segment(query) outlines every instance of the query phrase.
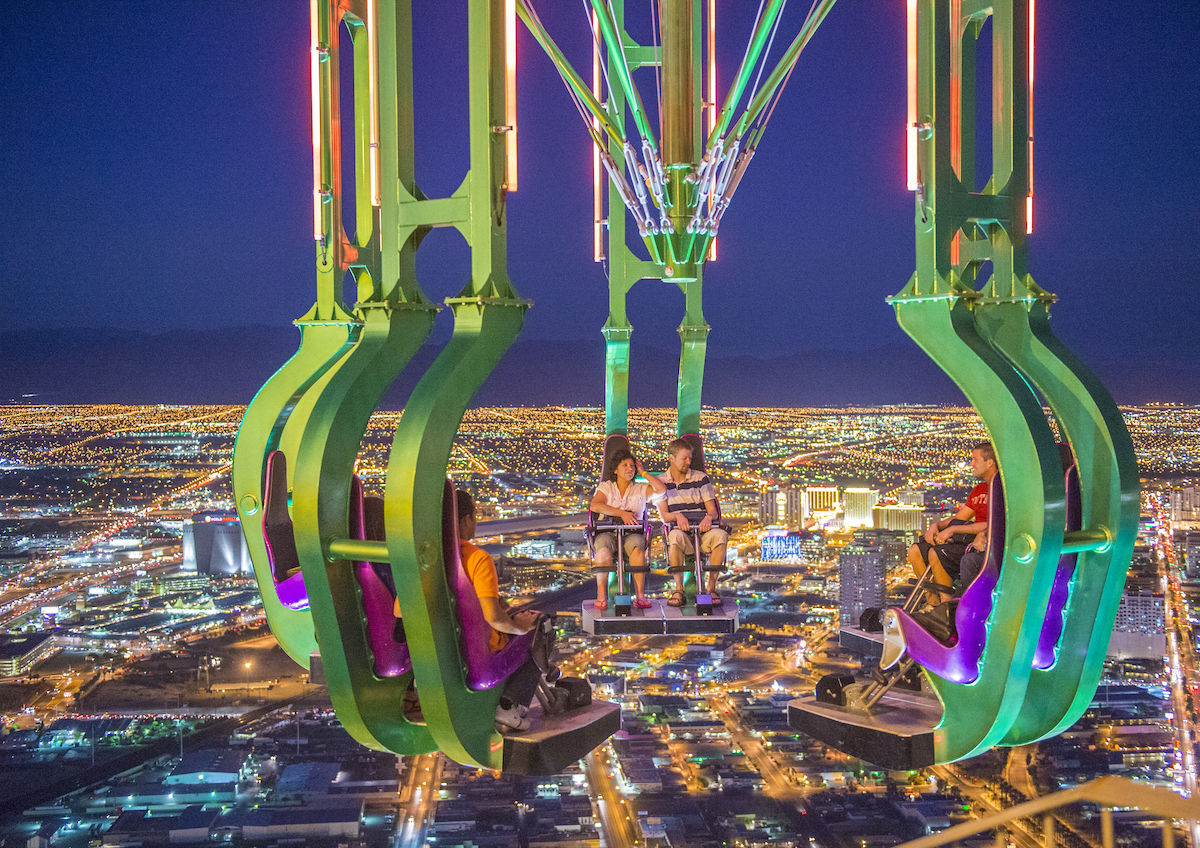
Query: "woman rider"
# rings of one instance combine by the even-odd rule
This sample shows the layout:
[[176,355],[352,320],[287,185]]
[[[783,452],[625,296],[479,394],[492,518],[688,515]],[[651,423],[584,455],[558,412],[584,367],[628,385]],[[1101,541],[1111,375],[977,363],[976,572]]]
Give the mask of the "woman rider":
[[[640,525],[648,499],[665,493],[665,485],[656,476],[646,474],[641,464],[629,450],[622,448],[613,452],[600,483],[589,505],[590,511],[615,518],[626,525]],[[645,535],[640,532],[625,532],[623,536],[626,560],[633,569],[640,569],[646,564],[647,542]],[[594,539],[594,564],[601,568],[610,566],[617,549],[617,534],[613,532],[600,532]],[[645,573],[639,570],[632,573],[635,590],[634,606],[643,609],[652,607],[644,593]],[[597,572],[597,597],[594,607],[598,611],[607,609],[607,591],[608,571]],[[639,474],[645,481],[634,482]]]

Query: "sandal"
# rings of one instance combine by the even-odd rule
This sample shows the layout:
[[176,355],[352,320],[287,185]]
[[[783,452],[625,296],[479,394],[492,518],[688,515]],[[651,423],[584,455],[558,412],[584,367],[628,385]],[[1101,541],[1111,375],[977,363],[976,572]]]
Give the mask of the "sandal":
[[594,601],[593,608],[598,611],[603,611],[607,609],[607,600],[600,601]]
[[677,590],[672,592],[667,602],[669,606],[678,608],[684,606],[686,602],[686,598],[683,592]]
[[652,602],[644,598],[636,598],[633,602],[634,606],[640,609],[649,609],[653,606]]
[[720,607],[723,603],[722,599],[719,595],[713,594],[711,596],[711,605],[714,607]]

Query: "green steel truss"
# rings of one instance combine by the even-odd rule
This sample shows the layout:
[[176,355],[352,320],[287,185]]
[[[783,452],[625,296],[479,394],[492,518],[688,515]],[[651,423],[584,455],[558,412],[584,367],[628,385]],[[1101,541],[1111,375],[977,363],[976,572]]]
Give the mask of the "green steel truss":
[[[313,14],[317,129],[314,133],[318,303],[298,322],[301,348],[262,388],[249,406],[236,443],[233,476],[238,509],[272,629],[284,650],[301,665],[318,648],[334,707],[351,736],[369,747],[411,754],[441,749],[460,762],[498,769],[503,751],[491,719],[500,690],[469,691],[441,551],[442,492],[452,441],[470,398],[518,333],[529,303],[518,298],[506,274],[504,135],[494,129],[505,125],[505,50],[503,0],[468,0],[470,170],[452,197],[426,198],[415,179],[411,0],[314,0]],[[431,228],[440,226],[456,227],[471,247],[471,277],[461,294],[446,301],[454,315],[454,335],[413,391],[394,437],[386,481],[386,547],[402,608],[413,671],[399,678],[375,676],[351,562],[329,552],[335,540],[347,540],[350,485],[360,441],[384,393],[429,335],[436,309],[422,292],[415,275],[415,253]],[[261,530],[265,459],[275,449],[287,455],[294,535],[311,607],[295,611],[279,604]],[[351,35],[354,77],[354,152],[356,234],[346,233],[342,219],[342,151],[340,143],[339,26]],[[409,724],[399,710],[404,692],[415,678],[426,724]],[[348,273],[357,283],[358,301],[352,308],[338,300],[342,281]],[[378,151],[378,188],[372,179],[372,151]]]
[[[935,758],[941,763],[972,756],[994,745],[1019,745],[1062,731],[1080,716],[1095,692],[1136,532],[1139,497],[1133,447],[1117,407],[1096,378],[1049,331],[1051,296],[1036,285],[1026,270],[1026,235],[1032,191],[1030,182],[1032,73],[1030,0],[916,0],[917,270],[905,288],[891,299],[901,326],[956,383],[979,412],[994,441],[1005,493],[1006,529],[1003,565],[978,682],[962,686],[929,674],[945,713],[935,733]],[[1048,405],[1074,453],[1081,481],[1085,534],[1104,541],[1084,545],[1073,577],[1056,663],[1046,671],[1031,668],[1064,538],[1064,475],[1042,401]],[[992,43],[991,173],[983,188],[975,191],[976,61],[978,40],[989,18]]]
[[[832,6],[834,0],[817,0],[794,39],[766,74],[766,55],[784,0],[769,0],[756,18],[747,49],[711,131],[705,138],[704,109],[715,111],[718,104],[705,95],[703,66],[705,22],[701,0],[660,0],[661,44],[643,45],[630,36],[625,26],[626,0],[591,0],[597,50],[603,52],[604,78],[610,82],[607,99],[592,90],[559,49],[528,0],[517,0],[518,13],[558,70],[582,114],[594,122],[588,127],[608,175],[606,251],[609,282],[609,314],[603,330],[606,341],[605,400],[607,433],[627,433],[629,353],[632,330],[625,306],[629,290],[641,279],[658,279],[678,285],[685,298],[685,315],[678,329],[681,345],[677,400],[677,432],[699,433],[703,375],[709,327],[702,310],[703,268],[722,216],[762,136],[770,110],[808,42]],[[633,76],[644,68],[661,75],[661,139],[655,130]],[[623,206],[633,218],[649,259],[640,259],[628,248],[628,219]],[[642,142],[639,161],[633,133],[627,131],[631,125]]]

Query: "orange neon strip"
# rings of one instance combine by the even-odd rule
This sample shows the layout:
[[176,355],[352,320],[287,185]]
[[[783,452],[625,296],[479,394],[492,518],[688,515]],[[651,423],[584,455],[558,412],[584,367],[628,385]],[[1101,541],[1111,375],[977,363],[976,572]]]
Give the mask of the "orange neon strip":
[[[603,240],[603,217],[602,172],[599,146],[593,141],[592,150],[593,192],[593,257],[595,262],[600,262],[605,258]],[[592,92],[597,101],[601,101],[601,81],[600,52],[598,42],[593,38],[592,65]],[[591,13],[592,33],[598,32],[598,18],[594,9]],[[600,126],[597,118],[593,117],[592,124],[595,132],[599,133]]]
[[1033,198],[1032,194],[1028,194],[1026,200],[1026,234],[1031,234],[1033,230]]
[[323,223],[322,168],[323,153],[322,142],[321,106],[322,96],[320,78],[320,67],[321,59],[319,41],[319,21],[318,4],[322,0],[311,0],[310,7],[311,46],[310,54],[312,138],[313,156],[313,231],[315,240],[321,240],[325,235]]
[[505,79],[506,123],[508,130],[505,137],[506,153],[506,188],[508,192],[516,192],[518,187],[517,137],[516,92],[516,23],[515,0],[505,0],[505,35],[506,57]]
[[906,147],[907,164],[906,173],[906,185],[908,190],[915,191],[918,185],[917,104],[917,0],[907,0],[907,114]]
[[381,206],[379,147],[380,149],[378,102],[378,74],[376,54],[377,42],[376,0],[368,0],[367,4],[368,73],[370,127],[369,162],[371,199],[374,206]]

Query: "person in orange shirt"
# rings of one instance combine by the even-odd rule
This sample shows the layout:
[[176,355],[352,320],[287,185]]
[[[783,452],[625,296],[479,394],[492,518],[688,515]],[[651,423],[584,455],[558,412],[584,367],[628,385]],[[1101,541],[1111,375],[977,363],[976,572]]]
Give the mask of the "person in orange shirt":
[[[510,614],[507,603],[500,596],[496,566],[491,556],[471,542],[477,526],[474,501],[469,493],[458,489],[456,496],[461,561],[479,599],[483,615],[492,628],[489,639],[489,647],[494,653],[506,645],[511,635],[522,635],[534,629],[541,617],[541,612],[525,610]],[[530,722],[525,714],[536,692],[540,670],[530,658],[508,680],[496,711],[496,728],[501,733],[527,730]]]

